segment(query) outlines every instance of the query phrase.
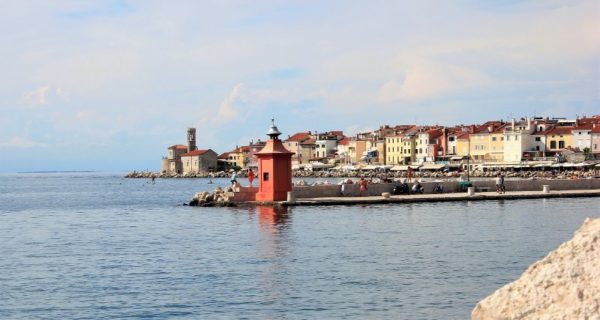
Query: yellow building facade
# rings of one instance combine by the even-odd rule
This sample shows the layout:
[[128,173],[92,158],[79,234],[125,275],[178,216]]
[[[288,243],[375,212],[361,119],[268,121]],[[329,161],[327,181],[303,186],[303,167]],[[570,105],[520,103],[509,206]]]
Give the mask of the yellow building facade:
[[385,147],[386,151],[385,164],[390,165],[403,164],[403,144],[401,136],[391,136],[385,138]]
[[548,151],[557,152],[563,149],[567,148],[571,148],[573,143],[573,138],[572,131],[573,127],[557,127],[552,129],[547,132],[545,136],[546,140],[546,150]]

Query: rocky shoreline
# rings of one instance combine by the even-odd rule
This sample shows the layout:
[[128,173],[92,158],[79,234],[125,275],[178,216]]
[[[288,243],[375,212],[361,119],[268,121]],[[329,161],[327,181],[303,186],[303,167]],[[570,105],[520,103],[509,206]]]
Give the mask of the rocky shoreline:
[[587,218],[580,229],[576,231],[572,239],[568,240],[541,260],[531,265],[521,276],[518,280],[504,286],[486,298],[479,302],[473,310],[471,316],[472,320],[495,319],[600,319],[600,262],[600,219],[593,219]]
[[[337,171],[315,171],[293,170],[293,177],[300,178],[378,178],[383,179],[406,178],[408,174],[404,171],[389,171],[385,172],[369,171],[351,171],[347,172]],[[513,171],[501,171],[507,178],[540,179],[597,178],[600,178],[600,172],[596,169],[578,170]],[[124,178],[210,178],[227,178],[231,174],[223,171],[214,173],[208,172],[181,174],[168,174],[145,171],[134,171],[127,174]],[[415,171],[412,177],[421,178],[433,178],[440,179],[457,178],[466,174],[463,172],[420,171]],[[479,171],[477,170],[470,173],[471,178],[479,178],[496,177],[500,171]],[[238,177],[246,177],[246,172],[242,170],[238,172]]]

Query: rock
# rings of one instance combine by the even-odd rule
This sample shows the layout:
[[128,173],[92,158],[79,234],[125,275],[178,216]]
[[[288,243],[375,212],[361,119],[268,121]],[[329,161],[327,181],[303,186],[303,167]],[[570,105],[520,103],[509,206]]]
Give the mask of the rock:
[[478,303],[470,315],[473,320],[488,319],[600,319],[600,219],[591,219],[587,218],[580,229],[576,231],[572,239],[564,243],[541,260],[531,265],[519,279],[506,285]]

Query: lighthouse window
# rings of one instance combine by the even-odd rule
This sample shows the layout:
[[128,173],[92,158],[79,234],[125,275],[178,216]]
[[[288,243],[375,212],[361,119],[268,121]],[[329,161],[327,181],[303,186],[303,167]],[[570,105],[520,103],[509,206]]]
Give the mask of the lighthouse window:
[[268,172],[264,172],[263,175],[263,181],[268,181],[269,179],[269,174]]

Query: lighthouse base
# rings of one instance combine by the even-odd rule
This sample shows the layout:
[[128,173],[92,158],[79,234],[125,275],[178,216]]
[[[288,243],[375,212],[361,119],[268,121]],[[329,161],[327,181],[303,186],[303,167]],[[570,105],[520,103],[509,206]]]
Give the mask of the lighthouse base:
[[256,193],[256,201],[286,201],[287,199],[287,191],[279,191],[277,192],[260,192]]

